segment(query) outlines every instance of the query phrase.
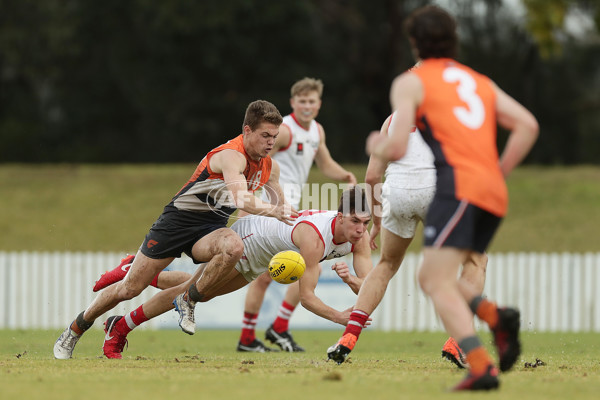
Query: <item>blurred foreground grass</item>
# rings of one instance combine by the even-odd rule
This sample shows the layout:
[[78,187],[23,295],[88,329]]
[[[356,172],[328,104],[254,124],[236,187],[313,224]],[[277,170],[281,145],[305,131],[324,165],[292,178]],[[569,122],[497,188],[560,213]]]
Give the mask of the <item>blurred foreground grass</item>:
[[[440,357],[441,347],[447,337],[441,333],[364,331],[349,361],[339,366],[324,360],[327,347],[336,341],[342,331],[294,331],[295,339],[308,350],[304,353],[238,353],[234,350],[239,336],[239,331],[200,331],[191,337],[179,331],[136,331],[129,335],[130,343],[123,360],[109,360],[101,357],[102,331],[94,328],[80,340],[72,360],[54,360],[51,351],[59,331],[0,331],[0,398],[5,399],[41,399],[50,400],[82,398],[91,399],[131,398],[152,399],[178,399],[182,398],[268,400],[273,399],[425,399],[437,400],[464,376],[464,372]],[[501,390],[484,395],[491,399],[538,398],[543,399],[596,399],[600,388],[599,335],[591,333],[523,333],[524,352],[512,371],[501,375]],[[451,394],[453,399],[474,398],[474,393]],[[544,362],[544,366],[525,368],[525,362],[535,363],[536,358]],[[490,343],[490,334],[480,333],[484,342]]]
[[[20,165],[0,164],[0,231],[3,232],[0,250],[11,251],[135,251],[164,206],[189,178],[196,164],[152,165]],[[523,251],[556,252],[567,251],[571,252],[600,251],[600,245],[597,239],[597,224],[600,219],[600,166],[579,166],[575,167],[529,167],[517,169],[509,179],[510,211],[490,248],[492,252]],[[348,165],[360,181],[364,180],[365,165]],[[309,183],[323,183],[327,181],[317,169],[312,170]],[[421,243],[420,230],[411,249],[418,252]]]

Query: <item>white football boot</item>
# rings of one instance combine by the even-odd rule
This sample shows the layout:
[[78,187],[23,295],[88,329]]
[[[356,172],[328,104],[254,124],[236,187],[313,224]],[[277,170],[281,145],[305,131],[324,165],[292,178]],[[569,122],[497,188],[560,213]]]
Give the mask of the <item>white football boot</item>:
[[184,300],[184,294],[181,294],[175,298],[173,302],[175,306],[175,310],[179,313],[180,318],[179,321],[179,325],[184,332],[192,336],[195,332],[195,322],[194,311],[196,302],[189,300]]
[[65,330],[60,336],[57,340],[53,349],[55,359],[71,359],[74,348],[81,336],[76,334],[71,330],[69,325]]

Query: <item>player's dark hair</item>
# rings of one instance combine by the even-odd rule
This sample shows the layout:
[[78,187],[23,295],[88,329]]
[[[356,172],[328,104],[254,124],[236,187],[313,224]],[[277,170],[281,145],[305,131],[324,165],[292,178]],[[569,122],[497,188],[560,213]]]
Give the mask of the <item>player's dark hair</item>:
[[430,5],[418,9],[412,12],[407,19],[405,23],[405,29],[408,36],[412,39],[421,59],[434,58],[456,58],[458,46],[458,37],[456,31],[457,25],[455,20],[448,12],[437,6]]
[[362,214],[370,214],[370,210],[368,204],[365,191],[359,186],[356,186],[344,191],[341,196],[338,211],[340,213],[343,215]]
[[283,119],[279,111],[276,106],[269,102],[264,100],[256,100],[248,105],[246,111],[242,128],[247,125],[253,131],[258,128],[259,125],[264,122],[271,123],[278,126],[282,123]]

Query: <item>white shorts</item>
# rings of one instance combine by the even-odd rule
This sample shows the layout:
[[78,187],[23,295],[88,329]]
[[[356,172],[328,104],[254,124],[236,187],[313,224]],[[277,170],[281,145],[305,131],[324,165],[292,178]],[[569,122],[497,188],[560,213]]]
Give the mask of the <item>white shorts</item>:
[[252,263],[245,259],[241,259],[235,264],[235,269],[249,282],[251,282],[260,276],[260,275],[268,270],[268,265],[260,265],[260,263]]
[[384,185],[382,196],[382,227],[402,238],[414,238],[418,221],[425,221],[428,208],[433,199],[436,190],[435,186],[424,188],[415,189],[397,188]]

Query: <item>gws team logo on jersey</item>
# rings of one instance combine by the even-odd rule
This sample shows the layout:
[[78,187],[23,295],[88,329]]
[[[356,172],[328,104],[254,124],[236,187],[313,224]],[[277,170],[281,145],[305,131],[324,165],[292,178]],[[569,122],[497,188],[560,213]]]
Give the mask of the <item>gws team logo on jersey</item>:
[[254,192],[261,187],[262,171],[258,170],[260,171],[255,172],[248,180],[248,186],[247,184],[248,191],[253,192]]

